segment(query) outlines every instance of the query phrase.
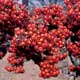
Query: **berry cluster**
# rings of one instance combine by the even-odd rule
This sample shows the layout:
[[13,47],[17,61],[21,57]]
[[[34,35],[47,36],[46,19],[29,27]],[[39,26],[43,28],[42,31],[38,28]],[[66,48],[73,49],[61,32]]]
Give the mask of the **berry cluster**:
[[0,51],[2,55],[0,57],[1,59],[3,54],[4,55],[5,54],[8,47],[10,45],[9,40],[11,40],[14,35],[14,28],[18,27],[22,28],[20,27],[25,27],[25,25],[27,22],[29,18],[29,12],[27,11],[25,6],[20,4],[14,3],[13,0],[3,0],[5,1],[1,0],[0,1]]
[[[1,46],[4,42],[4,41],[8,42],[10,39],[10,46],[8,49],[8,50],[10,54],[7,59],[11,66],[8,66],[4,68],[10,72],[13,71],[17,73],[23,73],[24,71],[23,64],[24,60],[32,59],[35,61],[36,60],[37,63],[40,67],[41,73],[40,71],[40,76],[44,77],[45,78],[59,75],[61,71],[61,68],[57,65],[60,61],[64,60],[67,56],[74,57],[74,60],[78,60],[80,57],[80,18],[80,1],[78,0],[66,0],[64,1],[66,5],[66,10],[61,6],[54,4],[50,6],[46,6],[42,8],[36,8],[30,16],[28,11],[27,11],[25,6],[20,4],[15,3],[11,0],[0,0],[1,13],[0,14],[0,26],[1,24],[0,31],[0,42]],[[71,71],[80,70],[80,62],[77,66],[73,65],[69,66],[69,68]],[[0,56],[2,57],[3,56],[2,52],[0,52]],[[5,38],[2,37],[4,37],[3,35],[5,31]],[[64,47],[67,51],[63,51]],[[3,46],[5,49],[4,45]],[[32,58],[35,58],[35,60],[34,59]]]
[[40,76],[44,78],[48,78],[54,76],[55,77],[59,75],[60,73],[60,71],[58,67],[50,64],[46,61],[42,62],[40,64],[41,69],[40,67],[41,73],[40,71]]
[[45,60],[41,62],[40,63],[40,71],[41,69],[40,76],[42,76],[43,78],[54,77],[55,77],[59,75],[61,71],[59,66],[57,65],[56,64],[60,61],[66,58],[67,57],[67,53],[61,54],[62,53],[58,53],[54,55],[51,55],[47,56]]
[[[79,61],[80,57],[80,45],[79,47],[80,43],[80,26],[79,28],[80,24],[80,1],[78,0],[65,0],[65,3],[67,7],[66,16],[65,15],[65,20],[63,20],[64,24],[64,26],[65,24],[67,28],[72,32],[73,32],[73,36],[69,39],[71,40],[67,47],[68,50],[71,55],[74,56],[75,60],[78,61],[75,59],[78,59]],[[79,64],[80,66],[80,63]]]

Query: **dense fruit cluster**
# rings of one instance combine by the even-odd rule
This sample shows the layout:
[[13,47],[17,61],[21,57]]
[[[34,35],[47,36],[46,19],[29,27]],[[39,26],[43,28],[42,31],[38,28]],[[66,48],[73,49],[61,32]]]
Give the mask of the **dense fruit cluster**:
[[[70,44],[69,42],[67,49],[68,47],[68,51],[69,51],[71,55],[73,55],[75,60],[78,61],[76,60],[80,60],[80,45],[79,47],[80,43],[80,26],[79,28],[80,24],[80,1],[78,0],[65,0],[65,3],[67,7],[66,16],[65,15],[64,25],[66,25],[66,26],[69,30],[73,32],[73,36],[71,38]],[[79,64],[77,65],[80,65],[80,61]]]
[[[47,58],[51,56],[51,61],[49,58],[48,61],[49,63],[53,64],[53,63],[57,63],[58,61],[63,60],[66,56],[67,58],[67,54],[66,53],[62,53],[61,54],[60,49],[67,46],[64,46],[67,44],[65,43],[67,38],[73,34],[64,26],[56,28],[58,29],[53,29],[49,31],[48,32],[48,27],[47,25],[38,23],[30,22],[26,28],[26,29],[15,28],[15,34],[11,42],[11,43],[9,50],[10,54],[11,52],[11,56],[8,57],[9,64],[10,63],[11,63],[13,67],[14,65],[17,66],[21,65],[22,62],[24,62],[24,59],[29,57],[27,56],[29,53],[30,57],[32,55],[36,55],[41,56],[41,61],[43,61],[47,59]],[[64,33],[63,31],[64,29]],[[65,37],[64,35],[65,33]],[[50,62],[52,61],[52,63]]]
[[[45,78],[54,76],[58,76],[61,72],[61,68],[57,65],[59,62],[63,60],[68,56],[75,59],[72,60],[78,60],[79,62],[80,55],[80,16],[80,11],[79,13],[80,7],[80,1],[78,0],[65,0],[66,8],[65,12],[63,7],[56,4],[54,4],[50,6],[46,6],[42,8],[36,8],[30,16],[28,11],[27,11],[25,6],[20,4],[15,3],[11,0],[0,0],[1,11],[0,16],[0,26],[1,24],[0,31],[0,40],[1,46],[6,40],[6,42],[10,41],[10,46],[8,49],[8,50],[10,54],[7,59],[11,66],[8,66],[4,68],[10,72],[13,71],[17,73],[23,73],[24,71],[23,64],[24,60],[33,59],[40,67],[40,76],[44,77]],[[69,68],[71,71],[80,70],[80,63],[79,63],[75,66],[76,65],[70,65]],[[3,40],[4,35],[3,37],[4,31],[6,35],[4,39]],[[0,52],[0,56],[2,57],[3,56],[2,52]],[[3,45],[4,48],[7,46]],[[65,49],[66,49],[66,51],[62,50]]]
[[58,4],[52,4],[54,5],[43,7],[44,8],[39,8],[35,9],[33,13],[34,13],[32,17],[32,20],[38,21],[42,21],[41,22],[47,25],[50,25],[50,27],[55,28],[57,28],[57,24],[59,24],[59,26],[62,25],[62,21],[64,17],[63,11],[63,7],[61,6],[56,5]]
[[[36,23],[32,21],[31,20],[29,24],[28,25],[28,27],[27,25],[25,30],[25,28],[21,29],[19,28],[15,28],[15,34],[11,42],[10,49],[9,47],[9,52],[10,52],[12,56],[10,57],[9,55],[8,59],[9,63],[13,66],[11,67],[17,66],[18,66],[18,67],[22,65],[22,62],[24,62],[24,59],[34,55],[36,55],[40,56],[41,60],[40,63],[43,63],[45,59],[47,61],[49,65],[53,66],[53,74],[51,73],[49,73],[46,75],[47,74],[43,75],[42,71],[43,73],[45,69],[41,70],[41,76],[47,78],[45,77],[57,76],[59,73],[59,69],[58,71],[54,71],[56,66],[54,65],[56,64],[60,61],[66,58],[67,56],[67,54],[65,53],[61,53],[60,50],[61,49],[64,47],[66,47],[66,41],[68,37],[72,35],[72,32],[68,30],[65,26],[64,27],[62,23],[61,25],[58,24],[56,29],[54,28],[50,30],[47,29],[50,27],[55,27],[53,26],[55,25],[51,26],[41,23]],[[43,68],[43,66],[40,66],[40,68]],[[55,26],[57,24],[56,22]],[[48,70],[51,71],[51,70],[52,69]],[[7,70],[9,71],[8,68]],[[63,31],[64,29],[64,33]],[[49,74],[51,75],[48,75]]]
[[41,69],[40,67],[41,72],[40,75],[41,76],[44,78],[46,78],[54,76],[55,77],[59,75],[60,73],[60,71],[58,67],[48,63],[47,61],[43,61],[45,62],[41,62],[40,65]]
[[[80,23],[80,1],[78,0],[77,1],[76,0],[65,0],[65,2],[67,6],[66,17],[64,18],[66,18],[64,22],[66,24],[64,25],[68,25],[66,26],[75,33],[80,29],[79,27]],[[72,4],[71,1],[73,2],[74,1],[76,1],[76,2],[73,3]]]
[[9,40],[11,40],[11,39],[14,34],[14,28],[18,27],[22,28],[20,27],[25,27],[25,25],[28,21],[29,17],[29,12],[27,11],[25,6],[20,4],[14,3],[13,0],[3,0],[5,1],[1,0],[0,1],[0,50],[3,54],[4,52],[3,56],[6,52],[6,50],[8,46],[7,47],[7,43],[9,46],[9,43],[10,45]]
[[68,46],[68,50],[74,55],[72,56],[79,57],[80,57],[80,49],[77,45],[70,42]]
[[59,66],[57,65],[56,64],[60,61],[66,58],[67,57],[67,53],[61,54],[62,53],[58,53],[54,55],[51,55],[47,56],[45,60],[41,62],[40,63],[40,71],[41,69],[40,76],[42,76],[43,78],[54,77],[55,77],[59,75],[61,71]]

